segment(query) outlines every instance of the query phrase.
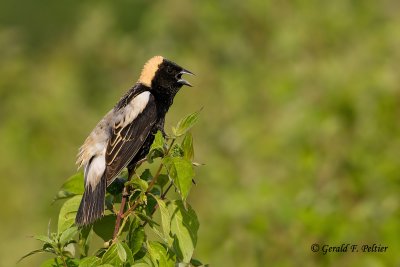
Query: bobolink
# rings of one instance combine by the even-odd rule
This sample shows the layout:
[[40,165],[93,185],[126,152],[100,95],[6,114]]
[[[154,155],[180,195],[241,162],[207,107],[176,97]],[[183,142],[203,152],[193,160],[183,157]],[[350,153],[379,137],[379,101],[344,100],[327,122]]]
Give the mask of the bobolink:
[[164,126],[165,116],[176,94],[183,85],[191,86],[189,82],[181,78],[183,74],[194,74],[161,56],[154,56],[144,66],[138,81],[103,118],[96,126],[80,148],[77,159],[78,166],[84,168],[84,182],[85,190],[76,217],[76,224],[81,226],[91,224],[103,215],[106,189],[115,179],[126,166],[129,173],[133,172],[137,163],[145,158],[154,139],[154,134],[159,130],[164,133]]

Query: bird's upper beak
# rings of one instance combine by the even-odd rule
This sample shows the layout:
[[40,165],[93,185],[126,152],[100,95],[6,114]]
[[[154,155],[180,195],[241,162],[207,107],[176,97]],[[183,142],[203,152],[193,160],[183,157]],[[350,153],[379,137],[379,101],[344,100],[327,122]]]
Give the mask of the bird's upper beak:
[[189,82],[184,79],[183,79],[180,77],[184,74],[194,75],[195,74],[185,69],[183,69],[179,72],[178,76],[178,80],[177,82],[183,85],[186,85],[192,87],[192,86]]

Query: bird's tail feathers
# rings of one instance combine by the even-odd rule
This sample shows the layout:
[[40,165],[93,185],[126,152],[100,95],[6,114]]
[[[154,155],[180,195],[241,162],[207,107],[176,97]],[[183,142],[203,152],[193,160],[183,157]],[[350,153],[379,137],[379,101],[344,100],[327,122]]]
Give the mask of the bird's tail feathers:
[[90,183],[86,184],[84,193],[77,213],[75,221],[76,225],[81,226],[85,226],[91,224],[95,221],[103,216],[104,212],[104,208],[106,188],[106,179],[104,175],[103,175],[100,180],[93,190]]

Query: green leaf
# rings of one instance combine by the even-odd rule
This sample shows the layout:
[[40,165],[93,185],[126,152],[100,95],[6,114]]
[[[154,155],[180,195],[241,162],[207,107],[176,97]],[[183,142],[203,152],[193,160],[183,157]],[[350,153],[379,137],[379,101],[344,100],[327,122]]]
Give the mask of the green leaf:
[[116,245],[117,252],[118,256],[122,262],[126,262],[127,258],[127,254],[124,248],[120,242],[117,242]]
[[187,116],[186,117],[179,121],[176,127],[172,129],[174,134],[174,135],[178,137],[183,135],[192,127],[193,127],[196,122],[197,122],[199,114],[201,110],[199,110]]
[[93,230],[97,236],[101,238],[105,241],[112,239],[115,224],[117,216],[113,214],[111,214],[103,217],[99,220],[96,221],[93,225]]
[[122,265],[123,261],[120,258],[118,254],[118,250],[117,246],[118,242],[113,244],[107,249],[107,250],[102,257],[102,261],[101,259],[102,264],[110,264],[115,266],[119,266]]
[[149,241],[147,245],[149,254],[152,261],[155,266],[172,267],[176,266],[175,265],[175,257],[172,253],[171,251],[167,251],[166,249],[161,243],[153,241]]
[[156,267],[156,266],[158,267],[158,265],[154,265],[151,259],[149,254],[147,254],[139,260],[135,262],[135,264],[130,267]]
[[101,259],[95,256],[89,256],[91,257],[87,257],[83,259],[82,259],[79,265],[79,267],[96,267],[100,265],[101,261]]
[[153,177],[149,169],[145,169],[140,176],[141,179],[148,182],[152,180],[153,178]]
[[136,176],[134,176],[130,181],[125,184],[126,185],[134,185],[134,188],[138,188],[139,189],[143,192],[147,192],[146,191],[148,187],[148,183],[144,180],[143,180]]
[[64,246],[62,250],[63,255],[68,257],[69,258],[75,258],[75,245],[76,241],[75,240],[71,240],[71,241],[67,243],[68,244]]
[[110,264],[114,266],[120,266],[124,263],[126,262],[133,263],[133,258],[132,253],[128,246],[125,244],[118,241],[116,243],[112,244],[104,254],[102,257],[101,263],[104,264]]
[[208,264],[204,264],[199,261],[200,260],[195,259],[191,259],[190,264],[196,267],[207,266],[208,266]]
[[155,137],[151,147],[149,148],[152,149],[157,149],[163,151],[164,147],[164,143],[165,141],[163,135],[161,131],[157,131],[157,134],[156,132]]
[[74,236],[78,233],[78,229],[75,225],[74,227],[69,228],[64,231],[61,235],[59,241],[62,247],[66,244],[71,240],[72,240]]
[[164,159],[164,163],[167,169],[169,175],[171,179],[172,179],[180,194],[183,201],[185,201],[189,193],[190,189],[192,185],[192,180],[194,176],[194,172],[192,164],[188,159],[184,158],[176,157],[177,158],[166,157]]
[[54,200],[62,199],[71,197],[75,195],[82,195],[84,191],[84,179],[83,174],[84,173],[80,172],[72,176],[67,179],[61,187]]
[[150,217],[147,215],[143,213],[137,213],[137,216],[143,221],[147,223],[152,226],[153,225],[160,225]]
[[186,210],[182,201],[178,200],[179,201],[174,201],[168,204],[168,209],[171,216],[171,233],[174,239],[173,246],[177,255],[183,262],[188,263],[190,262],[195,247],[197,242],[197,232],[199,227],[199,223],[196,215],[193,209],[188,205],[187,210]]
[[162,188],[169,182],[169,178],[168,175],[164,174],[160,174],[158,177],[156,184],[158,186],[160,187],[158,188]]
[[145,239],[145,232],[143,227],[139,225],[139,221],[136,217],[135,219],[136,220],[132,223],[131,223],[127,238],[129,248],[131,249],[132,255],[134,255],[140,250]]
[[54,241],[52,239],[45,235],[36,235],[32,237],[35,239],[41,241],[45,243],[49,243],[50,244],[54,243]]
[[157,201],[161,215],[161,223],[163,231],[164,236],[164,240],[168,242],[168,240],[170,236],[170,215],[166,205],[164,201],[161,199],[157,197],[154,197]]
[[150,163],[152,163],[154,158],[161,157],[163,156],[165,151],[164,146],[165,140],[161,131],[157,131],[153,142],[148,153],[147,158]]
[[182,148],[184,153],[184,157],[189,160],[192,161],[194,157],[194,153],[193,140],[192,134],[189,132],[186,133],[181,145]]
[[75,219],[77,211],[79,207],[82,197],[81,195],[77,195],[67,200],[63,205],[60,210],[58,222],[58,233],[62,233],[63,232],[74,224]]
[[92,229],[92,227],[83,227],[80,231],[79,239],[78,243],[81,255],[82,256],[87,256],[88,254],[89,246],[93,232]]
[[[155,206],[157,205],[157,201],[152,197],[147,197],[147,203],[145,207],[144,206],[142,211],[145,215],[153,220],[155,218],[151,218],[154,216],[152,216],[155,210]],[[160,192],[158,188],[152,188],[152,189],[148,194],[156,195],[160,196]]]
[[18,263],[24,259],[32,255],[40,253],[44,253],[48,252],[42,249],[37,249],[39,250],[35,250],[28,253],[20,258],[17,262]]
[[154,225],[149,225],[151,230],[162,240],[163,240],[164,242],[165,238],[162,232],[160,232],[160,230]]
[[133,264],[134,260],[133,255],[131,250],[125,242],[121,242],[120,244],[122,245],[126,253],[126,260],[128,263]]

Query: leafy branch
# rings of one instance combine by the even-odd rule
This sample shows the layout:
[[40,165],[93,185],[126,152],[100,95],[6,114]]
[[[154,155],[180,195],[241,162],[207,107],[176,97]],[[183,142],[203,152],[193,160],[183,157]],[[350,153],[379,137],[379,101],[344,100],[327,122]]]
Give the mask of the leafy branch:
[[[65,200],[60,210],[57,229],[57,233],[33,237],[44,243],[42,248],[31,252],[24,256],[20,260],[37,253],[50,253],[55,256],[44,262],[41,267],[56,266],[134,266],[139,267],[176,266],[205,266],[197,260],[192,258],[197,241],[197,234],[199,223],[195,212],[187,202],[187,198],[193,184],[195,173],[193,168],[199,164],[193,162],[194,155],[193,140],[190,130],[198,120],[199,111],[182,119],[172,130],[172,134],[166,138],[158,131],[145,161],[150,166],[140,173],[134,173],[130,178],[125,170],[107,190],[105,216],[90,226],[79,229],[74,224],[75,218],[83,192],[83,174],[79,173],[67,179],[55,197],[55,201]],[[102,248],[91,248],[91,240],[95,234],[105,241]],[[153,216],[158,209],[160,213],[160,218],[156,220]],[[168,197],[171,188],[175,188],[176,193]],[[148,238],[151,231],[155,237],[157,238]],[[154,176],[149,167],[156,169]],[[94,252],[89,254],[89,248]]]

